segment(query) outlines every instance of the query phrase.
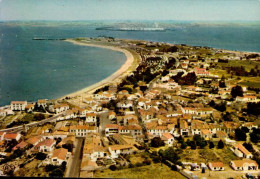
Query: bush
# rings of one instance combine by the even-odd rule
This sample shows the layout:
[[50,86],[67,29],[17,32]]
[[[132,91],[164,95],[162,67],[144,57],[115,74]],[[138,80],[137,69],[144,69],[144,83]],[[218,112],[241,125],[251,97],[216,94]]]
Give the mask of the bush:
[[63,169],[57,168],[53,170],[49,175],[51,177],[63,177],[64,171],[61,170]]
[[110,170],[114,171],[118,168],[114,165],[110,165],[109,168]]
[[143,165],[143,164],[139,162],[137,162],[135,166],[138,167],[144,166]]
[[160,161],[160,157],[158,156],[154,156],[156,157],[152,157],[154,158],[152,159],[154,163],[159,163]]
[[160,137],[154,137],[151,141],[151,147],[157,147],[164,146],[165,145],[164,141],[162,141]]
[[47,156],[47,154],[40,152],[39,151],[36,155],[36,159],[39,160],[45,160]]
[[45,166],[45,171],[48,172],[53,171],[53,170],[58,168],[59,167],[51,164],[49,164]]
[[218,149],[223,149],[224,148],[224,144],[222,140],[221,139],[218,143]]
[[151,164],[151,160],[147,159],[146,160],[145,159],[143,163],[147,165],[150,165]]

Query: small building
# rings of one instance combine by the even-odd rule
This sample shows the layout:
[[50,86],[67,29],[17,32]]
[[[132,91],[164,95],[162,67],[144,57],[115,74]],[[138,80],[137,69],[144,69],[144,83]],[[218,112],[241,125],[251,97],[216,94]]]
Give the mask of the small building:
[[119,133],[119,126],[116,124],[107,124],[105,127],[105,136],[107,137],[114,134]]
[[43,141],[38,143],[35,147],[35,149],[41,152],[49,152],[53,151],[54,147],[56,143],[56,141],[52,139],[47,139]]
[[68,149],[62,148],[58,148],[60,149],[55,149],[53,152],[52,157],[51,155],[51,160],[52,164],[56,165],[60,165],[69,158],[69,154]]
[[13,140],[19,141],[21,137],[21,134],[19,133],[8,133],[10,134],[5,134],[4,136],[4,140],[10,141]]
[[39,99],[37,102],[37,106],[40,107],[42,106],[43,108],[47,107],[47,100],[45,99]]
[[166,144],[170,146],[172,146],[174,142],[174,137],[169,133],[163,133],[161,138],[164,142]]
[[231,149],[234,153],[236,155],[239,157],[249,158],[253,158],[253,157],[252,153],[247,150],[242,144],[234,144],[231,148]]
[[96,123],[97,119],[97,117],[96,113],[87,113],[86,116],[86,122],[91,123]]
[[27,105],[27,101],[11,101],[11,110],[14,111],[24,111]]
[[120,154],[129,154],[133,153],[135,147],[131,145],[112,145],[108,147],[109,151],[111,154],[111,158],[118,158]]
[[258,170],[258,163],[257,165],[256,161],[248,159],[243,159],[245,160],[234,160],[230,162],[230,164],[231,168],[232,168],[237,171],[245,171],[254,170]]
[[209,162],[209,164],[208,165],[210,170],[215,171],[223,171],[224,169],[224,164],[221,162]]
[[33,111],[34,109],[34,104],[33,103],[31,104],[27,104],[25,108],[26,111],[29,112]]
[[95,126],[83,125],[73,125],[75,126],[70,126],[69,132],[70,131],[71,133],[75,133],[75,136],[78,137],[86,137],[88,133],[92,133],[96,132],[96,130]]

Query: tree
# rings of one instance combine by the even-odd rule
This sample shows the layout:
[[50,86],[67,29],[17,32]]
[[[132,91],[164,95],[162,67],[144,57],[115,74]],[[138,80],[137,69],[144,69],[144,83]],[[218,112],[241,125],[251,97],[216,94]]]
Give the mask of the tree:
[[44,114],[40,113],[38,113],[34,115],[34,120],[39,121],[43,119],[45,119],[45,118]]
[[233,87],[231,91],[231,94],[233,98],[236,98],[238,96],[243,96],[243,91],[242,87],[237,85],[238,86]]
[[186,142],[182,142],[181,144],[181,148],[184,149],[188,148],[187,147],[187,143]]
[[162,152],[162,156],[164,160],[168,160],[172,162],[172,163],[176,163],[179,159],[180,158],[173,148],[171,147],[168,148]]
[[36,155],[36,159],[39,160],[45,160],[47,156],[47,154],[40,152],[39,151]]
[[246,127],[244,126],[240,129],[246,133],[250,132],[248,131],[250,130]]
[[193,140],[197,143],[195,144],[201,148],[204,148],[207,144],[207,143],[204,138],[203,138],[199,135],[194,135]]
[[211,149],[215,147],[215,146],[213,142],[211,141],[210,140],[209,147]]
[[63,177],[64,171],[61,170],[63,169],[57,168],[53,170],[49,175],[51,177]]
[[222,140],[221,139],[218,143],[218,149],[223,149],[224,148],[224,144]]
[[160,137],[154,137],[151,141],[151,147],[157,147],[164,146],[165,145],[164,141],[162,141]]
[[197,147],[195,141],[191,141],[190,143],[191,149],[196,149]]
[[258,143],[260,140],[260,129],[256,129],[254,127],[252,133],[250,133],[250,138],[251,142],[256,143]]
[[235,136],[237,141],[246,141],[246,133],[242,130],[238,128],[236,129],[235,130]]
[[116,166],[114,165],[110,165],[109,168],[110,170],[115,171],[116,170]]

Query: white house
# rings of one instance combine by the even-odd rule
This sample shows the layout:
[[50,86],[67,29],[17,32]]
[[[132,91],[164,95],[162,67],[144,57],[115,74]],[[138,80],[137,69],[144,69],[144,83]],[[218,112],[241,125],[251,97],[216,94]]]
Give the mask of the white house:
[[174,137],[169,133],[163,133],[161,138],[165,143],[167,145],[172,146],[174,142]]
[[92,133],[97,132],[96,129],[96,127],[95,126],[83,125],[73,125],[75,126],[70,126],[70,127],[69,131],[73,133],[75,133],[76,137],[86,137],[88,133]]
[[133,153],[134,149],[135,148],[131,145],[112,145],[108,147],[109,151],[111,154],[111,158],[118,158],[120,154],[129,154]]
[[230,162],[230,164],[231,168],[232,168],[237,171],[243,171],[254,170],[258,170],[258,163],[257,165],[256,161],[248,159],[243,159],[245,160],[234,160]]
[[35,149],[41,152],[49,152],[53,151],[54,147],[56,143],[56,141],[52,139],[47,139],[43,141],[38,143],[35,147]]
[[10,141],[13,140],[19,141],[21,137],[21,134],[19,133],[8,133],[10,134],[5,134],[4,136],[4,140]]
[[231,148],[231,149],[234,153],[236,155],[239,157],[249,158],[253,158],[253,157],[252,153],[247,150],[242,144],[234,144]]
[[12,101],[11,104],[11,110],[16,111],[24,111],[26,106],[27,106],[27,101]]
[[69,110],[69,105],[67,104],[57,104],[52,106],[51,105],[50,110],[56,113],[59,113],[64,111]]
[[60,165],[63,163],[61,162],[67,161],[68,157],[69,159],[69,154],[68,149],[62,148],[58,148],[60,149],[54,149],[53,154],[52,152],[51,160],[52,164],[56,165]]
[[47,107],[47,100],[45,99],[40,99],[37,101],[37,105],[38,107],[42,106],[43,108]]
[[209,162],[209,164],[208,165],[210,170],[215,171],[223,171],[224,169],[224,164],[221,162]]
[[98,116],[94,113],[87,113],[86,116],[86,120],[84,121],[91,123],[96,123],[97,117]]

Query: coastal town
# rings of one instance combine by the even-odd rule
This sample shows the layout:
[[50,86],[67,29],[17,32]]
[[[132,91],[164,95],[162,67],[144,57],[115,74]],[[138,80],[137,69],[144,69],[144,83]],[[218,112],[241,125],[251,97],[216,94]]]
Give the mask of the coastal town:
[[259,153],[260,132],[259,124],[260,118],[260,53],[253,53],[223,50],[199,46],[189,46],[185,44],[176,45],[165,43],[136,40],[118,39],[111,37],[101,37],[97,38],[83,38],[69,39],[63,42],[104,48],[108,47],[126,54],[127,58],[125,66],[106,80],[84,90],[56,99],[39,99],[33,102],[11,100],[9,105],[0,107],[0,176],[67,177],[132,178],[259,178],[260,152]]

